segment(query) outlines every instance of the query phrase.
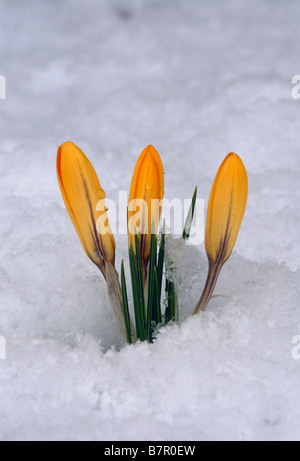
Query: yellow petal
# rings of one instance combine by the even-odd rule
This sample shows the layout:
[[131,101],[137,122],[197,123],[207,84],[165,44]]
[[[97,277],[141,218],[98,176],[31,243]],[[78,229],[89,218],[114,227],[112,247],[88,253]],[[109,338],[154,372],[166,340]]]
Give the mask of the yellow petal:
[[246,207],[248,186],[247,175],[244,165],[239,156],[234,153],[230,153],[223,161],[218,171],[213,184],[208,203],[205,242],[206,251],[210,264],[218,263],[222,265],[229,257],[235,244],[242,221]]
[[132,245],[135,252],[135,230],[134,226],[136,225],[137,233],[139,239],[142,260],[145,266],[149,260],[152,224],[154,221],[155,229],[157,233],[162,207],[161,201],[164,193],[164,171],[161,159],[155,148],[151,144],[142,151],[135,166],[129,193],[128,220],[128,237],[129,247]]
[[[114,264],[115,252],[115,241],[109,225],[104,201],[105,193],[101,186],[94,169],[87,157],[76,145],[71,142],[66,142],[58,148],[57,159],[57,175],[60,188],[65,205],[85,251],[88,256],[99,268],[105,276],[105,261]],[[103,222],[106,222],[106,229],[103,229]]]

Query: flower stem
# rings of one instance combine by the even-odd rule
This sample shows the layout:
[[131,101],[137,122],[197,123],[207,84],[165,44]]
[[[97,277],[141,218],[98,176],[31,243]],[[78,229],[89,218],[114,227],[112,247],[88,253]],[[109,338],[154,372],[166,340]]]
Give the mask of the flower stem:
[[204,311],[213,293],[219,275],[222,268],[222,264],[218,263],[214,264],[209,264],[209,267],[207,277],[203,291],[201,297],[199,301],[196,305],[193,312],[193,315],[197,314],[201,311]]
[[[114,313],[119,330],[122,338],[125,343],[127,342],[127,329],[125,323],[124,316],[124,312],[121,287],[120,286],[119,277],[117,272],[114,266],[110,263],[105,262],[107,289],[110,304]],[[136,336],[134,327],[132,322],[129,317],[131,337],[131,343],[136,343]]]

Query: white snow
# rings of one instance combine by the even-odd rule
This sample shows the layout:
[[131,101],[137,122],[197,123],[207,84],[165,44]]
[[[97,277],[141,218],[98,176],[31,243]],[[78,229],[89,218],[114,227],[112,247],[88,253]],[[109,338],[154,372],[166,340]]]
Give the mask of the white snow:
[[[300,440],[300,361],[294,352],[293,338],[300,334],[300,259],[298,238],[300,225],[299,99],[292,99],[292,76],[299,74],[299,2],[264,1],[134,0],[76,0],[0,1],[1,74],[6,81],[6,99],[0,99],[0,202],[0,337],[5,340],[6,359],[0,359],[0,440]],[[76,143],[90,159],[109,198],[117,201],[120,190],[128,190],[137,155],[151,142],[160,153],[165,167],[165,198],[191,199],[195,185],[206,206],[214,176],[223,158],[232,150],[242,157],[249,176],[249,197],[245,216],[233,254],[224,267],[211,302],[204,313],[193,317],[188,316],[199,298],[205,280],[207,265],[203,244],[191,255],[191,246],[183,248],[179,271],[181,321],[162,329],[155,342],[122,347],[107,297],[104,279],[84,253],[63,204],[56,178],[55,166],[57,147],[67,139]],[[127,254],[126,236],[117,236],[117,270]],[[186,272],[192,276],[193,286],[184,285]]]

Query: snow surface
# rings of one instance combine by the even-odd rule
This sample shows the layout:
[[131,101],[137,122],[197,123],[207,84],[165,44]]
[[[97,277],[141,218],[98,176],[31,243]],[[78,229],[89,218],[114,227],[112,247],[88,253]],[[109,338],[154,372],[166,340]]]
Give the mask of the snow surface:
[[[0,439],[7,440],[300,440],[300,361],[293,357],[293,337],[300,334],[299,233],[300,224],[299,195],[299,121],[300,101],[291,97],[291,78],[299,73],[300,3],[296,1],[243,1],[157,0],[68,0],[36,1],[0,0],[1,75],[6,78],[6,100],[0,100],[1,139],[0,230],[0,335],[6,340],[6,360],[0,360]],[[63,204],[56,178],[55,166],[57,146],[67,140],[75,142],[90,157],[108,197],[117,201],[119,190],[128,190],[136,159],[143,148],[151,143],[159,150],[166,170],[165,189],[167,198],[190,198],[196,184],[205,204],[218,166],[230,150],[242,156],[249,175],[249,198],[246,213],[234,253],[224,267],[211,302],[203,315],[188,316],[201,294],[207,267],[203,245],[182,249],[179,272],[181,322],[162,329],[155,342],[122,347],[107,297],[105,284],[95,266],[86,258]],[[126,236],[117,236],[117,269],[122,258],[127,258]],[[193,285],[184,284],[185,271],[192,275]]]

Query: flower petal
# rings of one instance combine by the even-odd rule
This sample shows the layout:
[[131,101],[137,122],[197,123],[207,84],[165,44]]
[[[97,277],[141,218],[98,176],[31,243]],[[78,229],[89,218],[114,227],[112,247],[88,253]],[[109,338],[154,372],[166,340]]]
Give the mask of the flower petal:
[[243,164],[239,156],[234,153],[230,153],[223,161],[216,175],[211,191],[208,204],[206,228],[205,241],[206,252],[208,257],[209,265],[206,282],[201,296],[199,301],[194,308],[193,315],[204,311],[212,295],[223,265],[229,257],[235,244],[245,211],[247,199],[248,187],[247,173]]
[[[135,233],[134,224],[138,224],[137,232],[140,244],[140,250],[143,264],[147,264],[149,259],[150,251],[151,233],[153,220],[155,227],[157,233],[162,207],[161,201],[164,193],[164,171],[161,159],[155,148],[151,144],[142,151],[135,166],[129,193],[128,222],[128,236],[129,248],[132,244],[135,253]],[[134,221],[134,214],[139,220]]]
[[71,142],[66,142],[58,148],[57,159],[57,175],[60,188],[65,205],[85,251],[89,258],[98,266],[105,276],[105,261],[114,263],[115,253],[115,241],[107,220],[106,232],[101,232],[101,227],[97,221],[103,222],[103,218],[107,215],[104,201],[105,197],[105,193],[101,186],[92,164],[81,150],[76,145]]
[[210,263],[215,264],[218,260],[222,265],[229,257],[235,244],[243,218],[246,206],[248,185],[246,170],[239,156],[234,153],[230,153],[223,161],[218,171],[213,184],[208,204],[205,240],[205,247]]

